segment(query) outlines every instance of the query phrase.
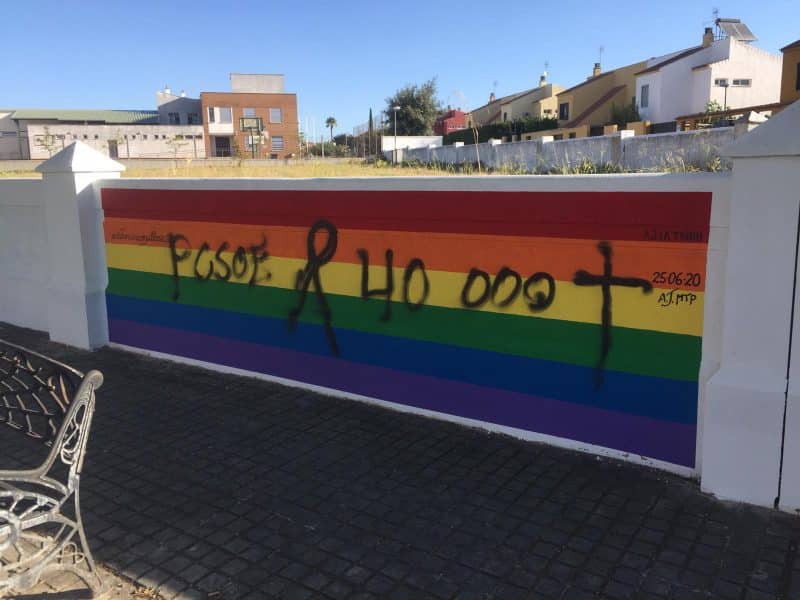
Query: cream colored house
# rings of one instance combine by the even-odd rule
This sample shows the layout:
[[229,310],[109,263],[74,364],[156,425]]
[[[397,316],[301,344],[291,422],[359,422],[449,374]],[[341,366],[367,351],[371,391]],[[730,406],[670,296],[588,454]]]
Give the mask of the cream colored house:
[[542,75],[538,87],[526,90],[497,99],[494,94],[491,94],[488,103],[468,113],[466,121],[468,127],[480,127],[485,125],[529,118],[550,118],[556,116],[557,106],[556,95],[564,88],[558,84],[547,83],[546,75]]
[[620,108],[634,102],[636,73],[647,67],[647,61],[643,61],[602,73],[600,63],[595,63],[592,74],[586,81],[561,92],[557,95],[559,126],[563,128],[576,128],[584,125],[599,128],[611,122],[612,116],[612,109],[615,105]]

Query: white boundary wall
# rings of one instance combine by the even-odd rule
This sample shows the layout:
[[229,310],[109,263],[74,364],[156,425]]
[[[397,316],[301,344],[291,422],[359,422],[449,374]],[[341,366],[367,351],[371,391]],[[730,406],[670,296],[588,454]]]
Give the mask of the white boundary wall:
[[[700,477],[703,489],[725,498],[800,511],[800,452],[800,326],[800,300],[796,296],[798,234],[800,222],[800,143],[795,133],[800,125],[799,102],[733,145],[734,168],[731,173],[463,178],[406,178],[287,180],[244,179],[226,180],[131,180],[115,183],[122,166],[78,143],[41,165],[43,181],[0,181],[0,267],[0,320],[49,332],[52,339],[88,349],[109,343],[104,296],[107,283],[99,189],[117,186],[162,189],[385,189],[549,191],[711,191],[712,202],[699,399],[697,469],[692,471],[650,461],[650,465]],[[643,459],[565,440],[479,423],[453,419],[519,436],[643,463]],[[790,363],[790,344],[796,358]]]
[[[454,145],[400,150],[398,160],[405,161],[415,160],[427,164],[449,165],[476,164],[479,158],[483,168],[516,170],[531,173],[569,172],[587,162],[593,165],[612,165],[624,171],[682,171],[689,167],[706,168],[722,155],[722,149],[734,139],[734,127],[727,127],[695,131],[635,136],[628,130],[611,135],[553,141],[552,137],[544,136],[535,140],[506,143],[488,143],[458,146]],[[722,168],[730,167],[730,162],[723,158],[718,165]]]

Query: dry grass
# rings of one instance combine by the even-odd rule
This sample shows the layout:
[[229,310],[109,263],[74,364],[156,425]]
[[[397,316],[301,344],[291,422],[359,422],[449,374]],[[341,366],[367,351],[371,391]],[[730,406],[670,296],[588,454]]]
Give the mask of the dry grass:
[[319,161],[309,161],[307,162],[277,163],[273,165],[251,166],[245,162],[240,166],[225,166],[193,165],[189,162],[171,168],[153,169],[144,169],[132,168],[122,173],[122,177],[158,178],[156,177],[217,178],[257,177],[266,178],[300,178],[345,177],[406,176],[434,175],[429,168],[395,168],[385,163],[373,164],[366,164],[360,161],[334,163]]
[[[227,166],[193,165],[190,161],[178,161],[177,165],[149,169],[132,167],[122,173],[122,177],[139,178],[237,178],[241,177],[266,178],[310,178],[333,177],[373,177],[396,176],[428,176],[451,175],[456,173],[422,167],[408,167],[396,168],[386,163],[366,164],[360,161],[344,162],[336,162],[310,161],[285,163],[281,162],[260,166],[250,166],[245,162],[240,166],[231,165]],[[13,178],[40,178],[39,174],[33,171],[9,171],[0,173],[0,177]]]

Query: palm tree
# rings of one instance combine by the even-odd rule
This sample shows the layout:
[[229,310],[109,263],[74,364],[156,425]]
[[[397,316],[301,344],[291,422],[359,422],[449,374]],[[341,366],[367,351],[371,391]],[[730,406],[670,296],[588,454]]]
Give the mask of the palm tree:
[[333,129],[336,127],[337,123],[336,119],[331,116],[326,119],[325,123],[326,127],[330,128],[330,133],[331,143],[333,140]]

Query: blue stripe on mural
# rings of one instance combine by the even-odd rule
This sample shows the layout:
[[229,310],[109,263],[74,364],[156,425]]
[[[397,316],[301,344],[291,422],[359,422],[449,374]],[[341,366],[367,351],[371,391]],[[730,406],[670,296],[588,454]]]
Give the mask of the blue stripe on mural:
[[[607,371],[602,386],[594,390],[594,369],[560,363],[441,344],[378,335],[337,328],[336,332],[343,366],[349,361],[528,394],[630,414],[694,425],[696,421],[697,383],[657,378]],[[138,322],[288,349],[323,356],[331,356],[323,326],[300,322],[295,331],[289,331],[287,321],[213,309],[138,299],[107,294],[109,318]],[[310,296],[305,310],[317,310],[314,298]]]
[[356,363],[269,346],[111,318],[109,325],[112,339],[123,344],[290,379],[406,405],[593,444],[690,467],[695,465],[696,425],[663,421],[535,396]]

